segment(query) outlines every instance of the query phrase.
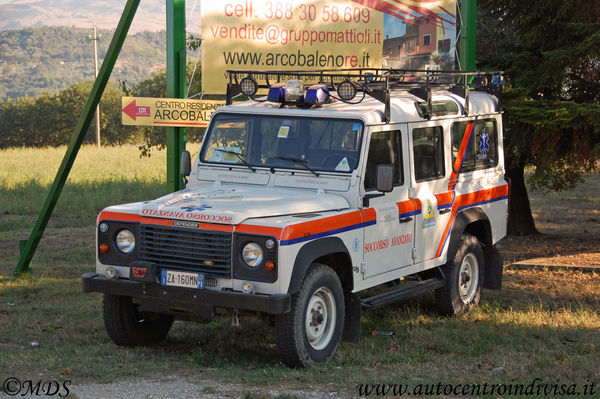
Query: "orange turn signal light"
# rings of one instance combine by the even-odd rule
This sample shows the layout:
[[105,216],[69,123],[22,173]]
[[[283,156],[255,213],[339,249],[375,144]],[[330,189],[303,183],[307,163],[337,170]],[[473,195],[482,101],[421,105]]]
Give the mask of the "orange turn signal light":
[[109,251],[109,247],[107,243],[102,243],[99,248],[100,253],[107,253]]
[[275,269],[275,265],[273,261],[267,261],[265,264],[265,269],[268,271],[273,271]]

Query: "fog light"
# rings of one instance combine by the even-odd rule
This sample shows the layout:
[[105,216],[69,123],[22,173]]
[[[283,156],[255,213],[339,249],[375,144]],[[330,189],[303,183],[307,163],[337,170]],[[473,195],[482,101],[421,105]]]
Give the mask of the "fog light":
[[242,285],[242,289],[243,293],[248,294],[254,294],[255,290],[254,291],[254,286],[253,284],[248,282],[244,282]]
[[117,270],[115,268],[111,267],[107,267],[105,270],[105,275],[110,279],[116,279],[118,276]]
[[99,247],[100,254],[101,253],[107,253],[109,251],[109,247],[107,243],[102,243]]
[[267,239],[265,243],[266,248],[269,249],[273,249],[275,245],[275,244],[274,240],[271,239]]

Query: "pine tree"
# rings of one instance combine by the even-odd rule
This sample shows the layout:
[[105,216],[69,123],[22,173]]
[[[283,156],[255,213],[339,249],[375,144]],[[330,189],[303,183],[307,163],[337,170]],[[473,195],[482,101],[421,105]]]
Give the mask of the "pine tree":
[[511,185],[511,197],[509,215],[509,234],[527,235],[537,233],[531,212],[524,176],[525,166],[533,166],[534,171],[529,183],[533,188],[558,191],[571,188],[582,181],[585,174],[597,171],[600,149],[600,2],[587,0],[534,0],[525,2],[517,0],[479,0],[477,61],[480,69],[503,69],[506,75],[506,84],[504,94],[504,122],[506,173]]

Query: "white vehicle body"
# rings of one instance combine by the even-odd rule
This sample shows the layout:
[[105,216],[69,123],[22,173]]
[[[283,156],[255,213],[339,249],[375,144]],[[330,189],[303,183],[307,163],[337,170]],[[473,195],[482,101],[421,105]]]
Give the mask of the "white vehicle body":
[[[98,225],[109,223],[108,233],[99,232],[97,249],[104,242],[110,246],[108,254],[98,253],[95,279],[119,281],[136,278],[133,268],[148,267],[153,277],[140,276],[145,285],[159,282],[161,269],[202,273],[204,291],[235,293],[249,297],[289,297],[298,291],[308,269],[315,263],[329,265],[337,274],[347,295],[357,294],[369,288],[410,276],[423,280],[456,256],[461,235],[469,233],[481,243],[485,260],[485,283],[498,289],[501,270],[493,245],[506,235],[508,187],[504,177],[501,113],[497,97],[482,91],[473,91],[465,98],[445,89],[431,92],[431,103],[448,107],[443,112],[423,118],[418,107],[424,101],[407,90],[392,89],[388,109],[384,103],[368,96],[355,105],[337,101],[314,108],[284,107],[268,102],[247,101],[219,108],[213,116],[201,150],[195,160],[185,189],[152,201],[108,207],[98,216]],[[269,140],[274,147],[305,147],[302,164],[314,167],[313,163],[331,164],[324,169],[308,170],[297,162],[271,163],[263,153],[249,168],[237,154],[245,156],[260,147],[271,155],[279,154],[267,146],[265,137],[258,145],[248,142],[237,147],[216,142],[218,134],[228,135],[238,130],[249,137],[261,117],[269,119],[260,125],[261,135],[267,135],[265,126],[272,130]],[[351,153],[334,140],[333,126],[328,149],[322,144],[325,133],[313,133],[309,142],[292,142],[294,129],[300,131],[320,121],[346,124],[354,135]],[[136,239],[136,247],[132,254],[121,257],[113,243],[118,230],[130,224]],[[376,167],[381,162],[394,168],[394,184],[390,192],[379,193],[375,188]],[[259,267],[249,267],[240,254],[247,242],[259,243],[263,251]],[[151,308],[163,313],[178,307],[177,300],[163,299],[171,305],[160,307],[154,297]],[[204,235],[213,243],[225,243],[222,250],[200,249]],[[214,302],[197,312],[210,316],[220,304]],[[189,254],[184,253],[186,246],[177,244],[179,232],[182,240],[201,240],[196,243],[188,242]],[[248,310],[277,314],[281,312],[249,306]],[[222,307],[237,310],[237,305],[227,303]],[[327,150],[340,158],[328,159]],[[363,298],[363,307],[375,307]],[[272,271],[263,270],[268,260]],[[265,240],[275,244],[270,250]],[[109,292],[105,288],[87,290]],[[183,290],[196,290],[188,284]],[[221,262],[211,259],[212,252]],[[162,281],[163,286],[176,285]]]

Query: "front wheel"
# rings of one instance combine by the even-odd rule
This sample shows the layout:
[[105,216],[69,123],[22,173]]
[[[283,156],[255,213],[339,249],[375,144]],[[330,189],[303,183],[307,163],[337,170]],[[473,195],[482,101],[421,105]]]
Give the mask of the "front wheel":
[[285,364],[291,367],[309,367],[313,365],[326,362],[334,356],[341,338],[344,322],[345,309],[344,304],[344,294],[339,278],[331,268],[322,264],[314,263],[310,267],[298,292],[292,296],[291,312],[277,317],[275,325],[276,341]]
[[446,279],[446,285],[435,291],[435,299],[436,307],[441,314],[449,316],[465,313],[478,304],[480,299],[483,282],[484,259],[482,250],[479,242],[476,237],[468,234],[463,234],[460,239],[460,243],[454,259],[450,260],[443,268]]
[[150,312],[139,312],[137,304],[133,303],[130,297],[120,296],[105,294],[103,302],[103,314],[105,327],[110,337],[117,345],[126,346],[149,345],[157,343],[163,340],[167,335],[173,322],[173,318],[169,316]]

